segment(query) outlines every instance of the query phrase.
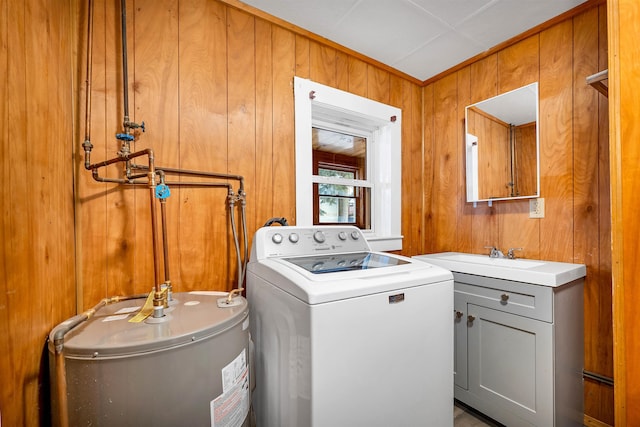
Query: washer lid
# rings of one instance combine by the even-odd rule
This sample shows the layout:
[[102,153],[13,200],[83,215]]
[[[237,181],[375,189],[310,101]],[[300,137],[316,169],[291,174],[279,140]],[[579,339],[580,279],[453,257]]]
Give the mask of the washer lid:
[[402,259],[384,254],[371,252],[358,252],[356,253],[348,253],[299,257],[283,258],[283,260],[294,264],[314,274],[318,274],[379,268],[391,267],[410,263]]
[[231,307],[219,308],[216,301],[228,295],[226,292],[200,292],[178,293],[174,294],[175,303],[167,309],[165,317],[161,319],[152,319],[139,323],[131,323],[127,321],[136,314],[144,303],[146,299],[133,299],[119,302],[102,307],[88,320],[72,330],[65,336],[64,351],[65,356],[84,358],[94,358],[131,355],[162,350],[200,340],[223,332],[243,321],[248,315],[247,301],[241,296],[235,297],[242,302]]

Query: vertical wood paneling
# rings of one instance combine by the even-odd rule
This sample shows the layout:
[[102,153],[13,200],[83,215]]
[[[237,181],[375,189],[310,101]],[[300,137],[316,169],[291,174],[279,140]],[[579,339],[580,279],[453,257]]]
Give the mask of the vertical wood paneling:
[[[474,253],[487,253],[486,246],[495,246],[499,245],[498,217],[496,214],[496,205],[488,206],[488,203],[478,203],[477,207],[473,208],[471,223],[471,251]],[[469,65],[471,91],[470,96],[470,103],[472,104],[497,95],[497,55],[495,54]]]
[[[599,372],[604,372],[611,377],[615,376],[613,356],[613,319],[612,270],[612,224],[610,176],[611,170],[609,152],[609,113],[608,98],[599,95],[598,99],[599,159],[599,186],[598,190],[599,206],[599,257],[598,264],[600,275],[597,285],[599,290],[597,315],[600,319],[599,324],[600,329],[595,337],[603,337],[597,345],[600,349],[597,360],[592,361],[598,366]],[[599,6],[598,37],[599,64],[598,69],[603,70],[608,68],[607,31],[607,4]],[[599,384],[599,399],[600,419],[611,425],[615,424],[614,409],[614,386]],[[588,339],[595,341],[592,334]]]
[[[603,292],[603,286],[610,285],[610,269],[604,268],[604,273],[600,268],[600,234],[592,231],[598,230],[601,221],[600,190],[600,140],[599,127],[590,125],[599,122],[599,112],[598,105],[601,95],[588,85],[578,83],[586,81],[586,77],[600,71],[598,62],[599,56],[598,9],[593,9],[574,18],[574,80],[576,84],[574,92],[574,140],[576,144],[574,155],[575,181],[574,179],[575,197],[574,219],[575,227],[574,245],[576,262],[586,263],[589,273],[585,285],[585,312],[601,313],[601,303],[610,304],[610,292]],[[601,315],[585,317],[585,370],[613,378],[612,364],[603,362],[612,360],[611,348],[612,344],[610,314],[603,317]],[[613,419],[602,411],[603,407],[602,403],[607,402],[605,388],[589,380],[585,385],[585,396],[586,412],[598,419],[613,424]]]
[[349,91],[349,56],[345,53],[338,51],[336,58],[336,88],[345,91]]
[[572,114],[573,104],[572,57],[559,50],[557,46],[572,46],[572,21],[565,21],[540,34],[540,62],[545,65],[540,69],[540,143],[541,195],[545,200],[545,216],[540,225],[540,258],[569,262],[573,261],[573,168],[572,161],[573,149],[572,130],[573,120]]
[[[255,136],[256,112],[255,66],[255,18],[248,14],[229,8],[228,13],[228,100],[229,130],[227,140],[229,157],[228,172],[235,175],[242,175],[245,179],[245,186],[249,201],[254,200],[255,192],[259,190],[255,181]],[[251,230],[255,229],[255,211],[250,212],[254,212],[247,221]],[[237,256],[234,247],[231,243],[228,254],[230,260]],[[233,278],[227,282],[228,290],[238,286]],[[233,277],[237,276],[238,265],[234,262]]]
[[472,240],[472,220],[475,209],[470,205],[466,203],[466,175],[465,171],[466,159],[466,135],[465,116],[466,106],[470,105],[471,90],[470,77],[470,68],[466,67],[456,73],[457,77],[457,110],[456,121],[458,148],[458,165],[456,169],[458,172],[457,205],[457,225],[456,250],[462,252],[472,252],[473,245]]
[[434,114],[434,151],[433,155],[435,160],[433,200],[434,212],[434,225],[436,233],[434,237],[434,249],[438,252],[457,246],[455,239],[457,232],[457,219],[452,213],[457,212],[457,197],[459,172],[457,168],[459,165],[458,156],[460,152],[457,138],[458,134],[456,121],[451,119],[457,117],[457,79],[455,73],[434,83],[434,103],[436,107]]
[[308,38],[298,35],[294,35],[295,41],[295,75],[299,77],[309,79],[311,78],[310,71],[310,46],[312,42]]
[[320,44],[316,42],[311,42],[309,48],[310,79],[319,83],[329,86],[336,87],[337,85],[336,65],[337,57],[335,49]]
[[[538,256],[540,239],[539,232],[540,220],[529,218],[529,200],[515,200],[507,203],[498,203],[496,208],[499,216],[499,248],[524,248],[519,254],[533,259]],[[498,69],[498,94],[513,90],[539,80],[540,59],[539,54],[539,36],[532,36],[497,53]]]
[[[412,168],[407,166],[412,164],[412,157],[413,145],[411,139],[411,130],[408,126],[403,126],[402,131],[402,140],[401,163],[403,165],[401,173],[401,200],[404,195],[412,194],[412,189],[414,172]],[[410,209],[403,209],[401,212],[402,216],[401,221],[401,234],[406,237],[403,240],[403,251],[410,254],[414,250],[412,238],[406,238],[411,235],[414,226],[412,213]],[[395,105],[404,106],[407,101],[401,88],[392,91],[391,96],[391,102]],[[392,77],[392,87],[396,87],[396,80]],[[403,117],[403,120],[410,119],[407,117]],[[407,203],[403,199],[402,202]]]
[[[23,302],[12,309],[24,322],[15,332],[31,335],[32,331],[44,338],[43,328],[38,324],[43,314],[40,310],[31,311],[31,306],[25,302],[32,301],[35,309],[44,302],[36,297],[46,291],[47,283],[43,275],[49,256],[45,254],[47,241],[47,222],[51,221],[50,215],[55,214],[47,204],[51,193],[45,186],[53,176],[48,163],[48,151],[51,147],[26,143],[24,154],[30,165],[22,170],[16,170],[17,178],[23,180],[27,191],[35,196],[26,198],[26,209],[23,213],[28,223],[25,236],[29,246],[28,253],[32,263],[25,278],[31,286],[21,289],[20,294],[16,295]],[[49,72],[50,60],[47,39],[49,30],[46,16],[47,10],[41,0],[29,7],[25,8],[25,22],[32,22],[33,26],[25,28],[25,69],[24,108],[29,117],[29,123],[25,123],[24,142],[32,141],[43,137],[48,140],[48,127],[34,126],[30,123],[50,123],[47,78]],[[37,369],[41,355],[36,352],[25,352],[16,362],[17,371],[25,373],[22,396],[25,401],[38,401],[38,382]],[[25,425],[37,423],[36,414],[27,411],[24,420]],[[43,221],[33,221],[34,215],[43,215]],[[39,69],[43,74],[32,72]]]
[[[179,159],[181,168],[211,172],[225,171],[227,167],[227,148],[221,149],[220,142],[227,139],[227,28],[226,9],[216,2],[198,0],[180,4],[179,47],[179,68],[180,148]],[[173,288],[175,292],[215,287],[222,288],[228,284],[228,262],[226,257],[211,258],[210,254],[225,249],[228,235],[228,216],[224,204],[227,194],[225,189],[174,187],[167,203],[179,206],[179,221],[170,221],[178,234],[169,233],[177,240],[169,242],[172,250],[169,254]],[[195,180],[186,176],[183,180]]]
[[273,54],[274,121],[273,125],[274,129],[273,139],[274,143],[274,207],[275,211],[273,216],[286,217],[290,224],[296,224],[295,207],[295,179],[293,179],[295,168],[294,137],[294,121],[293,79],[294,74],[298,76],[298,67],[296,62],[299,38],[290,32],[274,26],[272,40]]
[[423,253],[430,253],[437,252],[435,241],[436,232],[435,228],[436,218],[436,210],[434,193],[436,189],[435,182],[436,179],[435,174],[435,137],[436,133],[434,128],[435,124],[434,84],[430,84],[422,89],[423,103],[423,154],[424,158],[423,171],[423,177],[422,200],[424,212],[423,219],[423,228],[424,232],[423,245]]
[[[135,73],[134,90],[130,90],[130,106],[132,119],[140,122],[145,121],[147,128],[146,133],[140,134],[134,149],[150,148],[154,150],[156,164],[171,167],[179,167],[179,123],[178,118],[179,104],[178,67],[178,0],[163,0],[159,2],[148,0],[135,2],[135,25],[129,26],[126,32],[135,34],[134,42],[135,46],[134,56],[129,58],[129,65]],[[152,235],[150,204],[157,201],[151,199],[149,190],[145,188],[135,189],[135,208],[133,220],[135,224],[135,241],[133,253],[135,262],[134,285],[142,292],[149,292],[155,284],[153,256]],[[177,204],[173,201],[167,203],[167,215],[172,218],[178,218]],[[164,276],[161,264],[161,253],[159,249],[158,272],[158,282],[162,281]],[[117,294],[118,283],[109,286],[112,294]],[[174,242],[177,238],[173,232],[176,228],[172,224],[170,236]],[[154,38],[147,37],[150,34],[157,34]],[[159,229],[155,229],[156,235],[159,236]]]
[[538,81],[539,77],[540,62],[539,49],[539,37],[535,35],[504,49],[497,53],[498,93],[502,93],[513,90],[531,83]]
[[[424,227],[423,220],[424,216],[423,201],[420,196],[424,185],[424,177],[423,166],[425,161],[424,156],[422,134],[422,116],[423,112],[421,107],[422,103],[421,89],[410,82],[402,81],[403,98],[408,98],[408,108],[403,105],[403,112],[410,112],[410,117],[403,118],[403,124],[406,119],[407,123],[403,127],[411,129],[411,159],[410,166],[412,171],[411,192],[410,203],[406,199],[402,204],[403,208],[402,211],[410,210],[411,214],[411,228],[405,236],[409,237],[411,243],[410,252],[404,251],[403,253],[407,255],[415,255],[424,253],[423,245],[424,243]],[[409,198],[406,193],[403,198]],[[392,87],[392,93],[394,93],[393,86]]]
[[[30,268],[34,255],[30,247],[30,225],[32,212],[29,212],[30,197],[20,197],[29,194],[26,163],[27,159],[26,129],[27,108],[26,103],[27,81],[26,72],[27,39],[26,32],[32,30],[21,26],[15,29],[6,22],[3,26],[3,40],[7,40],[3,65],[6,73],[2,80],[3,92],[11,102],[2,118],[3,136],[3,175],[2,200],[4,237],[2,242],[4,258],[2,267],[3,277],[0,300],[2,307],[0,320],[2,329],[7,332],[3,340],[6,344],[3,348],[12,350],[0,355],[0,365],[2,377],[10,386],[3,387],[0,391],[5,419],[15,420],[17,425],[26,425],[27,421],[32,421],[33,413],[25,413],[25,404],[33,401],[33,395],[26,399],[23,381],[32,379],[33,366],[25,365],[22,355],[30,349],[40,348],[34,346],[33,338],[23,335],[30,332],[25,317],[28,313],[30,289],[20,284],[31,283]],[[25,20],[25,2],[5,2],[2,6],[7,17],[16,22],[31,22]]]
[[[96,298],[103,298],[107,295],[130,295],[134,293],[137,266],[134,252],[136,237],[136,199],[143,195],[148,196],[144,189],[134,189],[108,184],[103,187],[104,193],[95,200],[90,202],[90,210],[99,219],[104,218],[104,228],[102,239],[93,241],[103,246],[106,254],[98,254],[105,258],[108,273],[106,291],[99,288],[94,288],[91,275],[85,276],[88,280],[87,287],[90,304],[83,307],[86,309],[95,304]],[[104,16],[104,23],[94,18],[104,33],[104,52],[99,49],[94,50],[103,57],[100,63],[100,72],[103,73],[106,98],[99,97],[101,104],[98,128],[102,131],[95,145],[102,148],[90,159],[95,162],[115,157],[121,143],[115,138],[115,134],[123,132],[122,125],[124,115],[121,20],[119,3],[117,8],[110,1],[104,1],[100,8]],[[135,121],[133,81],[136,76],[130,62],[128,75],[129,87],[129,112],[131,120]],[[108,168],[101,174],[114,178],[122,178],[122,163]],[[131,28],[135,14],[134,3],[127,1],[127,28]],[[135,52],[133,34],[129,33],[127,37],[127,49],[129,57],[133,59]],[[80,178],[82,182],[89,181],[90,172],[84,171]],[[152,285],[152,281],[146,281],[148,291]]]
[[[11,261],[11,225],[10,212],[2,202],[2,215],[0,231],[0,256],[3,260],[0,266],[0,308],[0,328],[7,332],[0,336],[0,347],[6,349],[10,348],[12,328],[8,307],[8,296],[12,286],[11,275],[7,270],[7,263]],[[11,159],[6,153],[10,152],[9,129],[7,101],[0,104],[0,140],[2,157],[0,159],[0,178],[5,183],[9,182]],[[8,43],[4,42],[0,44],[0,66],[6,71],[0,81],[0,98],[9,100],[9,54]],[[0,357],[0,373],[6,382],[14,383],[12,354],[6,351]],[[0,6],[0,40],[8,40],[9,19],[8,14],[9,6],[8,2],[3,2]],[[0,392],[0,405],[4,402],[15,401],[14,388],[5,386]],[[0,190],[0,196],[4,202],[11,196],[12,186],[4,187]]]
[[[78,276],[78,284],[82,291],[78,294],[78,310],[81,311],[91,306],[107,294],[106,219],[106,200],[104,196],[107,186],[89,179],[90,172],[85,171],[82,158],[75,159],[80,164],[76,178],[77,219],[76,223],[78,230],[76,242],[77,254],[80,259],[80,269]],[[91,152],[91,163],[107,159],[106,140],[106,111],[108,93],[113,93],[115,89],[108,90],[106,73],[108,57],[116,58],[115,51],[110,56],[106,46],[113,50],[114,41],[107,42],[107,22],[114,22],[113,16],[116,13],[111,6],[108,11],[104,1],[95,1],[92,12],[94,23],[92,46],[92,63],[90,81],[91,85],[90,106],[91,114],[89,126],[90,130],[89,138],[94,148]],[[117,147],[112,146],[110,154],[113,155]],[[85,112],[84,98],[81,100],[83,111]],[[122,248],[129,247],[124,239]],[[83,121],[82,126],[84,133],[87,127]],[[126,209],[133,210],[133,206],[127,205]],[[112,69],[118,66],[113,64]]]
[[[402,204],[404,208],[402,212],[402,233],[404,237],[402,253],[406,255],[415,255],[423,252],[422,248],[423,238],[423,214],[422,198],[418,196],[422,189],[423,174],[422,170],[424,161],[422,151],[422,123],[421,119],[422,109],[421,90],[411,83],[394,76],[390,76],[390,104],[401,108],[403,113],[402,140]],[[408,195],[417,195],[409,198]]]
[[0,340],[0,375],[3,385],[0,389],[0,403],[3,424],[37,426],[46,421],[48,402],[46,359],[46,338],[53,326],[74,314],[75,302],[73,247],[73,189],[72,148],[74,117],[73,90],[74,86],[73,51],[77,41],[71,28],[77,24],[75,15],[78,5],[71,1],[53,4],[35,1],[3,2],[0,8],[0,62],[4,71],[0,80],[0,92],[5,103],[0,109],[0,134],[2,138],[2,155],[0,163],[2,210],[0,251],[3,257],[0,266],[0,328],[3,336]]
[[390,91],[389,86],[389,81],[390,77],[388,72],[370,65],[367,65],[367,97],[376,101],[388,104]]
[[[255,228],[259,228],[270,218],[276,216],[274,209],[278,205],[274,199],[276,192],[274,188],[274,173],[273,166],[275,153],[274,149],[273,132],[274,92],[272,76],[273,65],[272,28],[269,23],[258,19],[256,23],[256,137],[255,145],[256,153],[256,191],[253,197],[256,220]],[[251,237],[253,232],[248,232]]]
[[356,58],[350,57],[349,60],[349,91],[357,95],[363,96],[367,96],[367,64],[361,60]]

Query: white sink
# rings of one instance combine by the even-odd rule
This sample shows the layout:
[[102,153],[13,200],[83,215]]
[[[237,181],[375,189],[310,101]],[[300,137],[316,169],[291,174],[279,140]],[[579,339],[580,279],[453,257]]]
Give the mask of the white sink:
[[424,255],[419,255],[412,257],[428,263],[445,268],[455,273],[461,273],[535,284],[556,287],[586,276],[586,265],[548,261],[521,259],[491,258],[487,255],[449,252]]
[[480,264],[506,267],[513,268],[526,269],[543,266],[546,263],[537,261],[520,259],[496,258],[491,258],[488,256],[481,256],[469,254],[454,254],[456,255],[444,256],[440,258],[454,261],[474,263]]

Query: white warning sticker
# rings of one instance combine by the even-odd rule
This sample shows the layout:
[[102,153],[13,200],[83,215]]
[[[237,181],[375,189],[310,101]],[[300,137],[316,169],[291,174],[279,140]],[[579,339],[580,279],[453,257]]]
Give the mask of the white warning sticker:
[[222,369],[222,377],[223,393],[210,402],[211,422],[211,427],[237,427],[242,425],[248,413],[250,404],[249,381],[249,372],[245,348],[241,353],[231,362]]

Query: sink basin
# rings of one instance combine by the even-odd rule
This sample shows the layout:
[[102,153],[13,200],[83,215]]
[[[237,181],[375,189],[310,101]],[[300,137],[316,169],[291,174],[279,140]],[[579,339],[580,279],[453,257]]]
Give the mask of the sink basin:
[[530,260],[499,258],[491,258],[487,256],[482,256],[467,254],[454,254],[456,255],[442,256],[441,259],[445,259],[453,261],[468,262],[486,265],[490,265],[513,268],[526,269],[543,266],[546,263]]
[[491,258],[487,255],[451,252],[424,255],[419,255],[412,257],[446,269],[454,273],[454,280],[457,273],[474,275],[553,287],[560,286],[586,276],[586,265],[578,264],[548,261],[521,259]]

